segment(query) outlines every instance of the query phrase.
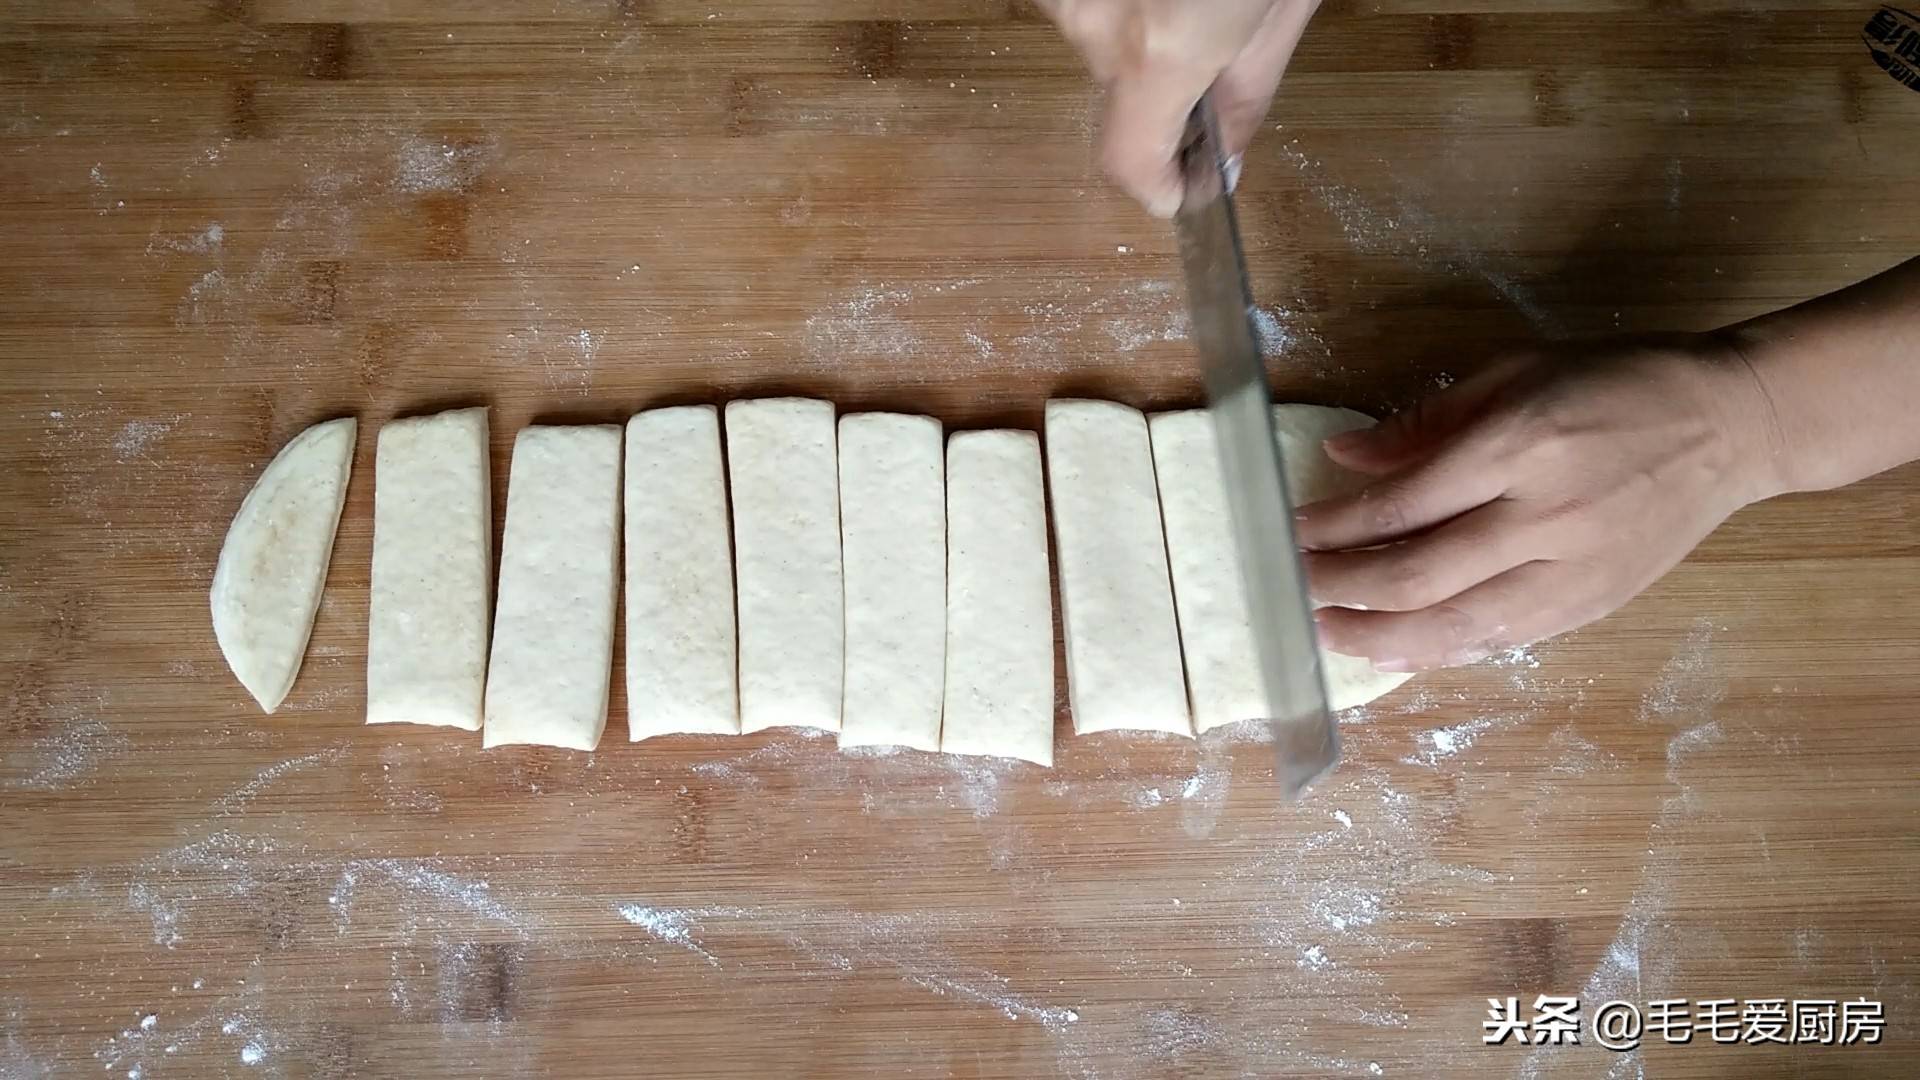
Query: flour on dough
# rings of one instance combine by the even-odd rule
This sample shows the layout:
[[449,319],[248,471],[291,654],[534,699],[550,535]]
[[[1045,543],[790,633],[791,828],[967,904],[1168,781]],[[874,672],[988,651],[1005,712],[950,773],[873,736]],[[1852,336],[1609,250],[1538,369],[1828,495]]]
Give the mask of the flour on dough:
[[625,659],[629,737],[634,741],[669,733],[738,734],[740,727],[737,700],[734,601],[726,489],[717,409],[709,404],[645,410],[630,419],[626,428],[625,511]]
[[1045,436],[1072,715],[1077,734],[1122,729],[1193,733],[1185,684],[1147,425],[1139,410],[1109,401],[1061,399],[1046,403]]
[[932,417],[887,413],[854,413],[840,417],[838,447],[845,610],[845,684],[840,742],[841,747],[891,745],[935,752],[940,745],[946,626],[946,519],[942,425]]
[[484,747],[535,744],[590,751],[595,747],[606,725],[618,566],[622,427],[615,425],[531,426],[518,433],[512,458],[491,655],[485,693]]
[[374,537],[369,598],[367,665],[367,723],[415,723],[478,730],[482,722],[492,585],[488,413],[483,406],[391,421],[380,429],[375,465]]
[[840,727],[844,665],[844,632],[834,404],[820,399],[777,398],[730,401],[724,413],[734,524],[741,721],[743,733],[793,724],[837,731]]
[[287,695],[301,665],[321,596],[351,468],[357,424],[354,418],[341,418],[311,426],[288,443],[263,471],[233,519],[218,558],[210,598],[215,637],[231,669],[267,714],[275,711]]
[[1038,437],[1025,430],[955,432],[947,447],[948,565],[946,672],[940,749],[945,753],[1015,757],[1049,767],[1053,760],[1054,708],[1054,642],[1047,548],[1045,497]]

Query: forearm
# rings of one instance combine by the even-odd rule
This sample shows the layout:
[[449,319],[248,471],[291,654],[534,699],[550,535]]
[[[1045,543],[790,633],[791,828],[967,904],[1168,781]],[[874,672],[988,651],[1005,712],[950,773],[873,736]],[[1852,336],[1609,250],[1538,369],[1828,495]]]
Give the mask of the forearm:
[[1920,458],[1920,257],[1843,290],[1727,328],[1718,335],[1746,360],[1766,398],[1769,429],[1758,442],[1768,475],[1767,494],[1819,490],[1841,486]]

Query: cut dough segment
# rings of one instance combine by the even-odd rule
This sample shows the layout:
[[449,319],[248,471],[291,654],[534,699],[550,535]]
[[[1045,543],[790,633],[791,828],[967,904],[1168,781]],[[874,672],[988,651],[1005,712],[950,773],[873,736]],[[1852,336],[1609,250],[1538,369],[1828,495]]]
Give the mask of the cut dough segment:
[[1147,426],[1140,411],[1114,402],[1055,399],[1046,405],[1047,457],[1058,557],[1070,700],[1076,733],[1126,729],[1192,734]]
[[[1201,731],[1243,720],[1269,717],[1271,713],[1255,653],[1212,420],[1203,409],[1154,415],[1151,429],[1183,648],[1197,728]],[[1334,464],[1320,447],[1325,437],[1373,423],[1370,418],[1350,410],[1307,405],[1277,405],[1275,419],[1292,498],[1301,505],[1357,488],[1365,479]],[[1322,664],[1331,708],[1338,710],[1366,703],[1403,683],[1409,676],[1378,673],[1363,659],[1322,652]]]
[[1054,652],[1044,495],[1038,437],[1027,431],[999,430],[955,433],[947,448],[948,588],[945,700],[940,750],[947,753],[1013,757],[1051,766],[1054,720]]
[[736,400],[726,405],[725,422],[734,524],[739,637],[739,683],[742,732],[797,725],[836,731],[840,728],[843,682],[843,610],[834,405],[827,401],[795,398]]
[[1212,421],[1205,409],[1155,414],[1149,422],[1183,655],[1196,728],[1201,733],[1219,725],[1269,715],[1270,710],[1250,630],[1250,620]]
[[[1277,404],[1273,413],[1288,480],[1289,494],[1298,506],[1357,491],[1366,484],[1368,478],[1336,464],[1324,452],[1323,442],[1336,434],[1373,425],[1373,418],[1350,409],[1303,404]],[[1331,708],[1337,711],[1364,705],[1407,682],[1413,674],[1378,672],[1367,659],[1322,651],[1323,669]]]
[[717,411],[711,404],[649,410],[631,417],[625,430],[626,678],[630,740],[672,733],[731,734],[740,732],[737,704],[734,605],[726,490]]
[[620,502],[621,428],[613,425],[527,427],[516,438],[512,460],[491,659],[486,687],[484,745],[537,744],[592,751],[606,723],[615,602]]
[[845,685],[840,746],[894,745],[935,752],[940,745],[946,626],[946,514],[941,423],[931,417],[882,413],[858,413],[840,417],[838,437],[839,484],[845,603]]
[[367,662],[367,723],[420,723],[476,730],[481,727],[488,645],[491,581],[491,526],[487,409],[470,408],[388,422],[378,435]]
[[261,473],[233,519],[219,555],[209,597],[215,637],[231,669],[265,712],[273,713],[287,695],[301,665],[321,597],[351,469],[357,423],[352,417],[312,425],[289,442]]

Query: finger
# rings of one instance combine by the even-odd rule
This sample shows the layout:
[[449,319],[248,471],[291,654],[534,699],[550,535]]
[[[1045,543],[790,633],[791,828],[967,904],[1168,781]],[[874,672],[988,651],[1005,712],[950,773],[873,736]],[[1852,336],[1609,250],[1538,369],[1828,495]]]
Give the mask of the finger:
[[1367,549],[1305,553],[1304,563],[1315,603],[1364,611],[1415,611],[1444,601],[1540,555],[1526,546],[1531,539],[1537,548],[1539,539],[1525,529],[1509,502],[1495,499],[1431,531],[1400,542]]
[[1125,61],[1124,54],[1130,20],[1128,11],[1122,6],[1100,0],[1034,0],[1042,12],[1082,54],[1095,81],[1104,84],[1114,78]]
[[1369,612],[1327,607],[1316,613],[1323,647],[1335,653],[1368,658],[1380,671],[1405,672],[1467,665],[1506,649],[1564,632],[1606,614],[1609,608],[1592,588],[1581,588],[1569,578],[1575,573],[1570,563],[1537,561],[1518,566],[1443,602],[1412,612]]
[[1445,447],[1439,453],[1393,475],[1372,482],[1356,492],[1304,506],[1296,514],[1296,539],[1302,548],[1315,552],[1367,547],[1403,539],[1486,504],[1504,493],[1506,486],[1505,464],[1469,432]]
[[1403,469],[1432,452],[1483,413],[1491,399],[1528,365],[1526,358],[1517,357],[1497,363],[1390,416],[1374,426],[1342,433],[1327,440],[1323,447],[1331,459],[1346,468],[1376,477]]
[[1232,159],[1236,160],[1245,152],[1264,121],[1288,63],[1317,4],[1317,0],[1276,3],[1244,48],[1213,84],[1212,95],[1223,143]]
[[1180,207],[1185,187],[1176,157],[1188,116],[1211,79],[1210,73],[1195,68],[1161,67],[1115,80],[1109,87],[1103,135],[1103,164],[1111,179],[1156,217],[1170,218]]

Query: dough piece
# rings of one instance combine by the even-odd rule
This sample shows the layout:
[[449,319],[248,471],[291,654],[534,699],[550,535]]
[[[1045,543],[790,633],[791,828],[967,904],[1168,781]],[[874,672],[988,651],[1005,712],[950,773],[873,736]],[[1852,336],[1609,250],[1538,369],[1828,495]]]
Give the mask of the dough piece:
[[1054,721],[1054,647],[1044,497],[1038,437],[1027,431],[997,430],[955,433],[949,440],[947,454],[948,542],[949,569],[944,720],[940,748],[945,753],[1014,757],[1051,767]]
[[1196,728],[1201,733],[1220,725],[1271,714],[1255,651],[1212,419],[1204,409],[1155,414],[1149,422],[1183,655]]
[[647,410],[628,420],[625,445],[626,613],[625,666],[630,741],[671,733],[736,734],[740,729],[737,701],[734,603],[726,488],[716,407],[698,405]]
[[843,682],[843,610],[834,405],[827,401],[795,398],[736,400],[726,405],[725,420],[734,522],[739,634],[739,680],[742,732],[797,725],[836,731],[840,728]]
[[491,603],[491,527],[488,414],[486,408],[470,408],[388,422],[378,435],[367,662],[367,723],[422,723],[477,731],[482,723]]
[[1058,558],[1070,697],[1076,734],[1128,728],[1192,734],[1147,425],[1141,412],[1117,403],[1086,400],[1048,401],[1045,416],[1048,466]]
[[[1150,421],[1184,654],[1197,727],[1199,731],[1271,714],[1255,652],[1211,417],[1203,409],[1154,415]],[[1307,405],[1280,405],[1274,411],[1291,495],[1299,505],[1357,488],[1365,479],[1336,466],[1319,444],[1334,433],[1372,424],[1370,417],[1349,410]],[[1399,685],[1411,676],[1376,673],[1366,660],[1322,652],[1322,664],[1331,708],[1338,710],[1363,704]]]
[[351,468],[357,425],[352,417],[312,425],[289,442],[263,470],[233,519],[219,555],[209,598],[215,637],[231,669],[265,712],[272,714],[286,697],[301,665],[321,597]]
[[845,605],[845,686],[839,743],[842,747],[891,745],[929,751],[939,750],[945,668],[946,610],[946,510],[943,471],[943,434],[940,422],[930,417],[883,413],[858,413],[840,417],[838,436],[839,486]]
[[[1350,409],[1304,404],[1283,404],[1275,406],[1274,416],[1291,496],[1299,506],[1359,490],[1368,479],[1335,463],[1324,453],[1323,440],[1345,431],[1372,426],[1373,418]],[[1367,659],[1322,651],[1323,671],[1331,708],[1337,711],[1361,706],[1393,690],[1412,678],[1412,674],[1377,672]]]
[[621,427],[613,425],[527,427],[516,438],[511,469],[490,667],[486,687],[484,745],[537,744],[589,751],[595,748],[606,723],[614,618],[619,535]]

